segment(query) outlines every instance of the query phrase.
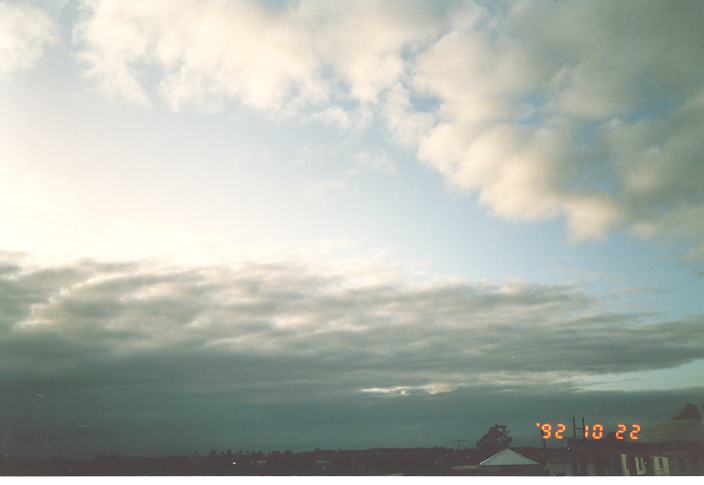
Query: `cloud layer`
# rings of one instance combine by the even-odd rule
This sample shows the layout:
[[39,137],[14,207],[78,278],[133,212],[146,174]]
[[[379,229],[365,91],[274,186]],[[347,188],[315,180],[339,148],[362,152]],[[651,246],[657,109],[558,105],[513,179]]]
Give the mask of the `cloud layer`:
[[453,188],[477,194],[479,202],[499,217],[531,221],[564,217],[573,240],[598,240],[620,227],[643,237],[664,236],[689,240],[688,259],[696,260],[704,253],[704,234],[700,222],[704,208],[702,148],[704,71],[697,59],[704,46],[700,26],[704,18],[704,6],[695,2],[540,2],[526,1],[486,6],[453,0],[443,3],[351,1],[343,6],[312,0],[274,6],[265,3],[204,1],[129,3],[108,0],[86,2],[74,33],[87,76],[109,93],[139,103],[150,103],[152,85],[140,79],[156,79],[157,94],[175,110],[191,104],[211,110],[232,102],[268,112],[333,122],[346,130],[358,109],[374,113],[400,143],[416,147],[418,158],[442,174]]
[[[402,386],[440,386],[445,389],[486,383],[511,385],[539,381],[561,381],[588,374],[622,372],[670,367],[704,357],[702,320],[654,321],[646,315],[612,313],[608,306],[573,287],[514,283],[498,286],[460,281],[408,282],[374,268],[362,266],[323,270],[295,263],[250,263],[235,267],[173,270],[134,263],[106,264],[90,263],[34,269],[10,262],[2,267],[2,364],[6,375],[53,375],[86,366],[111,365],[138,358],[185,358],[206,359],[229,358],[272,365],[297,363],[303,366],[301,379],[356,390]],[[263,376],[263,368],[256,374],[265,382],[287,381],[286,372]],[[40,352],[47,358],[35,359]]]
[[[577,392],[582,376],[670,367],[704,358],[704,322],[700,316],[678,321],[655,321],[647,315],[612,313],[605,304],[572,287],[523,284],[492,285],[450,280],[404,280],[380,268],[358,265],[325,270],[291,262],[250,262],[227,268],[215,267],[176,270],[149,263],[98,263],[89,261],[58,267],[32,267],[15,255],[6,255],[0,269],[0,359],[5,416],[2,426],[9,447],[38,442],[21,434],[33,429],[53,429],[55,433],[72,433],[87,421],[98,427],[96,412],[112,423],[155,423],[167,418],[149,411],[157,401],[177,414],[168,418],[184,427],[198,419],[184,414],[199,409],[191,400],[214,401],[233,399],[244,409],[270,408],[271,416],[283,416],[307,402],[332,411],[333,402],[374,406],[378,399],[410,399],[502,393]],[[251,434],[250,440],[265,439],[265,434]],[[322,430],[325,439],[333,439],[331,430]],[[30,416],[22,409],[35,409]]]

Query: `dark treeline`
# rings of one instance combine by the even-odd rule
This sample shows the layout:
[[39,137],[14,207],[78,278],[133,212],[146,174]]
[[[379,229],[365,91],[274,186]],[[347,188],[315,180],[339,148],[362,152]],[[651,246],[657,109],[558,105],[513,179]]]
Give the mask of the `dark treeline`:
[[211,451],[207,454],[173,455],[165,457],[148,457],[117,455],[98,455],[91,459],[68,459],[59,457],[40,459],[20,458],[7,456],[0,458],[0,475],[13,476],[116,475],[338,475],[378,475],[393,474],[416,475],[442,475],[454,464],[476,462],[481,453],[471,449],[436,448],[388,448],[361,450],[319,450],[305,452],[275,451],[269,453],[255,452]]

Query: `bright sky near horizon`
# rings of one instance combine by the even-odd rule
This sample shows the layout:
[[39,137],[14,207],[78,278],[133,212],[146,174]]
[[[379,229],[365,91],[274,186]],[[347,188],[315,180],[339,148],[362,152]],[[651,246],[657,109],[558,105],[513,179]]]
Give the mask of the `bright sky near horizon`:
[[[242,447],[374,446],[442,441],[460,425],[475,435],[495,422],[509,421],[517,437],[542,412],[626,416],[629,399],[642,400],[645,419],[664,419],[681,407],[679,399],[704,400],[704,52],[704,2],[691,1],[556,2],[410,1],[75,1],[0,1],[0,365],[5,369],[0,396],[12,404],[0,419],[1,451],[85,453],[124,448],[153,452],[231,442],[218,423],[228,420]],[[511,417],[499,402],[510,393],[533,405]],[[131,428],[150,435],[139,448],[128,440]],[[291,412],[309,427],[289,425]],[[664,410],[646,407],[648,402],[673,406]],[[226,410],[243,408],[240,422]]]

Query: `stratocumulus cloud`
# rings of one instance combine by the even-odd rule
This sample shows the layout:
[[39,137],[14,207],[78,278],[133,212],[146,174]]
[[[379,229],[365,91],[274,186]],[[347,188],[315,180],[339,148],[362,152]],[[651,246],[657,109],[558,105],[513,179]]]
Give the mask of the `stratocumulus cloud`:
[[[580,291],[577,287],[514,283],[499,286],[462,281],[406,282],[363,268],[328,272],[293,263],[246,263],[232,267],[209,267],[177,270],[135,263],[103,264],[86,262],[61,267],[35,268],[12,264],[3,267],[2,363],[6,373],[42,375],[160,355],[176,360],[181,352],[190,357],[238,359],[266,362],[273,367],[298,362],[305,371],[302,378],[344,388],[369,389],[398,385],[423,386],[438,383],[450,388],[491,382],[511,385],[539,380],[558,382],[582,375],[642,370],[676,366],[703,357],[701,317],[661,322],[647,314],[610,312],[607,304]],[[256,379],[268,382],[287,381],[286,373],[263,376],[259,371]],[[48,359],[35,359],[40,346]]]
[[[447,438],[479,437],[490,424],[507,423],[520,443],[535,444],[535,420],[583,416],[600,420],[633,419],[645,424],[670,418],[685,402],[701,402],[704,329],[700,268],[679,264],[704,262],[704,98],[703,94],[704,3],[639,1],[599,2],[346,1],[74,0],[44,7],[0,0],[0,213],[4,222],[0,246],[15,252],[0,255],[0,454],[172,453],[219,448],[290,448],[448,445]],[[559,231],[563,222],[571,241],[610,241],[567,245]]]
[[[183,351],[193,357],[208,355],[260,360],[274,364],[292,360],[316,369],[308,378],[352,389],[370,389],[393,385],[425,386],[437,383],[455,387],[487,382],[559,381],[569,376],[673,367],[704,357],[701,317],[661,322],[647,315],[613,313],[605,303],[573,287],[515,283],[498,286],[460,281],[411,284],[368,268],[322,271],[291,262],[263,263],[252,262],[233,267],[209,267],[176,270],[135,263],[103,264],[86,262],[62,267],[34,268],[15,263],[3,266],[2,364],[7,375],[36,376],[157,355],[174,356]],[[273,374],[260,380],[287,381],[286,374]],[[37,359],[32,351],[44,347],[48,359]]]
[[[346,423],[359,414],[348,407],[367,406],[372,413],[401,412],[389,432],[398,440],[410,432],[391,429],[411,425],[403,418],[405,406],[423,406],[418,400],[450,396],[444,405],[434,401],[434,408],[510,395],[523,395],[541,401],[549,393],[558,403],[579,391],[578,378],[588,375],[665,368],[704,358],[704,323],[700,317],[663,322],[646,315],[612,313],[606,305],[575,287],[528,284],[493,285],[451,280],[405,282],[366,267],[322,270],[293,262],[252,261],[234,266],[175,269],[145,262],[102,263],[87,261],[56,267],[35,267],[10,254],[0,268],[0,358],[5,415],[3,430],[10,452],[28,447],[37,453],[53,442],[37,430],[51,430],[54,446],[91,447],[87,432],[112,433],[116,422],[133,430],[136,416],[143,427],[179,427],[196,426],[199,399],[226,422],[257,412],[276,420],[294,413],[301,421],[269,434],[254,431],[248,423],[231,424],[233,433],[245,428],[249,445],[281,435],[284,443],[292,443],[290,433],[313,417],[301,409],[308,402],[324,414],[347,408]],[[148,449],[150,440],[137,431],[115,440],[102,435],[96,445]],[[232,439],[209,428],[198,431],[197,442]],[[389,443],[370,433],[355,436],[354,443]],[[315,427],[299,442],[309,444],[331,435],[315,435]],[[395,405],[387,400],[412,399],[412,405]],[[134,445],[134,436],[146,439],[143,445]],[[227,402],[238,417],[228,418]],[[89,422],[90,430],[74,427]]]
[[[479,201],[498,217],[530,221],[564,217],[572,240],[598,240],[620,227],[642,237],[672,236],[689,240],[686,259],[700,260],[704,245],[701,221],[704,201],[701,140],[704,121],[701,87],[704,80],[702,64],[693,61],[704,48],[700,26],[704,18],[704,6],[696,2],[524,2],[486,6],[468,2],[402,2],[350,1],[341,6],[312,0],[277,6],[254,2],[197,1],[130,3],[105,0],[86,2],[74,34],[86,75],[106,92],[139,103],[151,102],[144,85],[138,81],[140,69],[156,69],[160,96],[175,110],[189,104],[213,109],[231,101],[270,113],[321,118],[347,129],[350,117],[338,104],[368,107],[400,143],[416,146],[419,159],[441,173],[453,189],[477,193]],[[432,109],[419,107],[418,99],[433,99]]]

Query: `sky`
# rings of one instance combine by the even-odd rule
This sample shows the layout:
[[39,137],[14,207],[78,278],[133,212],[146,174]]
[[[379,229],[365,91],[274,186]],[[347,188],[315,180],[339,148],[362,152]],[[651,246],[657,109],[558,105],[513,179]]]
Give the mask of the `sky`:
[[89,456],[100,453],[171,454],[229,448],[247,450],[445,446],[458,439],[478,440],[491,424],[508,424],[516,444],[539,445],[533,423],[582,417],[611,426],[623,419],[646,424],[670,419],[685,403],[704,404],[704,62],[704,3],[695,1],[365,1],[110,0],[0,1],[0,436],[2,454]]

